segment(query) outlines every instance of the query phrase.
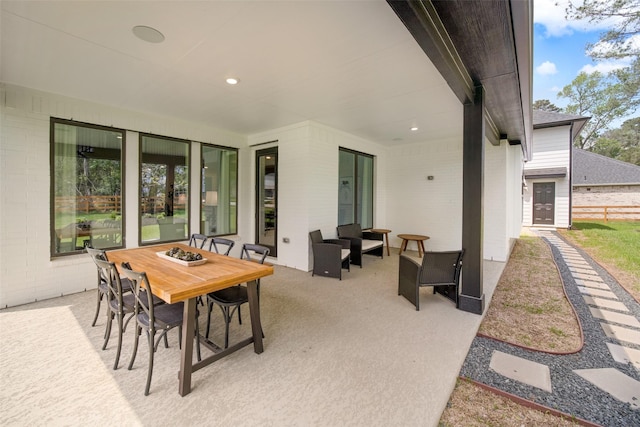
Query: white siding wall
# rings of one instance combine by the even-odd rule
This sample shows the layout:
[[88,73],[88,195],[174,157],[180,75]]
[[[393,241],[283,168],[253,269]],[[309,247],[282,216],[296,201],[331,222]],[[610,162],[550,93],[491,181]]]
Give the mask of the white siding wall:
[[570,126],[559,126],[550,128],[534,129],[533,136],[533,148],[532,159],[525,164],[525,170],[532,169],[563,167],[567,168],[567,176],[563,178],[526,179],[527,187],[523,195],[523,225],[528,226],[533,225],[533,182],[555,182],[555,196],[554,227],[565,228],[569,226],[569,207],[570,189],[569,185],[570,163]]
[[[86,255],[81,255],[50,259],[50,174],[49,161],[50,145],[49,132],[51,116],[132,130],[127,132],[126,160],[127,246],[137,247],[137,216],[133,213],[138,203],[138,131],[215,143],[232,147],[246,147],[246,138],[201,124],[148,115],[104,106],[24,88],[1,84],[0,165],[0,307],[30,302],[96,287],[95,266]],[[247,223],[245,218],[239,222],[239,235],[246,234]],[[248,201],[241,198],[238,205],[248,207]],[[248,171],[248,165],[240,163],[240,171]],[[240,177],[240,185],[246,185],[246,179]],[[192,198],[192,202],[197,205],[199,197]],[[192,191],[198,191],[192,179]]]
[[522,205],[520,179],[522,171],[522,151],[520,146],[511,146],[507,143],[502,143],[499,147],[487,143],[485,149],[484,204],[483,258],[489,260],[504,261],[508,259],[514,239],[519,236],[521,227],[521,213]]

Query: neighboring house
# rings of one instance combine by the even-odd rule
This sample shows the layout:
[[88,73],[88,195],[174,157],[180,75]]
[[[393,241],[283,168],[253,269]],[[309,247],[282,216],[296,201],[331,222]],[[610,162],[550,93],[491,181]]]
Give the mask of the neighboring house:
[[[573,148],[573,183],[572,202],[574,207],[593,206],[635,206],[640,207],[640,166],[624,162],[584,150]],[[609,209],[608,214],[609,219],[640,219],[640,214],[632,215],[615,215],[615,209]],[[583,213],[579,214],[574,210],[573,219],[602,217],[602,214],[596,215]],[[603,213],[603,209],[589,209],[589,211]],[[582,213],[588,209],[580,209]]]
[[[95,2],[31,2],[2,0],[2,21],[0,151],[0,307],[10,306],[95,288],[95,266],[75,243],[62,256],[55,251],[54,149],[79,157],[102,141],[80,141],[84,131],[116,132],[120,138],[100,154],[106,159],[121,159],[121,240],[118,247],[132,248],[151,242],[143,233],[145,215],[141,172],[146,159],[168,159],[189,173],[182,186],[187,222],[180,231],[227,234],[239,243],[261,243],[261,234],[269,234],[273,263],[310,272],[309,231],[320,228],[327,239],[335,236],[339,218],[341,180],[358,188],[358,168],[342,176],[340,160],[344,152],[361,156],[370,172],[366,187],[373,227],[392,229],[391,244],[399,245],[398,233],[427,234],[427,250],[466,249],[459,306],[463,310],[480,314],[484,311],[483,259],[506,260],[521,228],[521,192],[522,160],[530,159],[533,3],[527,0],[484,1],[180,2]],[[219,167],[227,186],[215,194],[215,181],[204,171],[208,153],[215,150],[236,156]],[[166,34],[144,40],[134,36],[139,27],[151,23]],[[269,204],[257,195],[266,186],[264,176],[274,175]],[[173,190],[166,189],[164,201],[173,213]],[[233,87],[224,82],[231,73],[241,81]],[[65,141],[52,143],[58,124]],[[171,188],[173,177],[167,172],[164,188]],[[230,223],[235,227],[230,234],[219,230]],[[236,164],[237,176],[226,173]],[[78,172],[65,175],[77,181]]]
[[571,224],[571,170],[573,141],[589,119],[588,117],[543,111],[533,110],[533,136],[531,160],[524,164],[522,200],[523,206],[523,226],[542,226],[560,228],[569,228]]

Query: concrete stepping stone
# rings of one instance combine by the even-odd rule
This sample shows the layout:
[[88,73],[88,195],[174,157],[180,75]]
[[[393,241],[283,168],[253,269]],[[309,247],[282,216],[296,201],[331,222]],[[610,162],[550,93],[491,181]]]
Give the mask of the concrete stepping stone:
[[577,279],[575,281],[578,286],[593,288],[610,291],[611,289],[608,285],[603,282],[598,282],[585,280]]
[[587,280],[599,282],[603,282],[603,281],[598,275],[584,274],[576,273],[572,273],[572,276],[577,279]]
[[573,372],[580,376],[602,390],[610,394],[615,398],[630,405],[632,409],[636,410],[640,409],[640,382],[626,375],[614,368],[603,368],[601,369],[594,369],[574,370]]
[[587,294],[593,296],[614,299],[618,299],[616,295],[613,292],[599,289],[595,289],[582,286],[577,286],[578,290],[583,294]]
[[531,386],[539,388],[550,393],[552,392],[551,380],[549,366],[498,351],[494,351],[491,358],[490,364],[490,368],[499,374],[513,380],[518,381]]
[[569,268],[571,272],[577,274],[581,274],[595,276],[599,276],[599,274],[593,269],[591,268],[571,267]]
[[624,327],[600,323],[600,324],[603,329],[606,336],[613,339],[626,342],[637,345],[640,345],[640,331]]
[[599,319],[604,320],[608,322],[616,323],[636,328],[640,328],[640,321],[634,316],[596,308],[590,308],[591,313],[593,317]]
[[614,360],[619,363],[626,364],[631,363],[635,368],[635,369],[640,371],[640,350],[635,349],[611,343],[606,343],[609,350]]
[[629,312],[628,308],[622,302],[609,300],[595,297],[592,297],[587,295],[583,295],[584,300],[587,304],[609,309],[620,311]]
[[569,267],[573,266],[577,266],[582,268],[589,267],[590,267],[590,265],[587,261],[581,260],[565,260],[565,262]]

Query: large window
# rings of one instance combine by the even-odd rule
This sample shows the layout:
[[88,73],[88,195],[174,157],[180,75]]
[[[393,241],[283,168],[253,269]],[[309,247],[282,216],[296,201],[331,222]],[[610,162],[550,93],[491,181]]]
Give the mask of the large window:
[[373,226],[373,156],[341,148],[339,149],[339,182],[338,186],[339,198],[338,225],[343,225],[353,223],[359,223],[364,230]]
[[167,138],[144,134],[140,134],[140,197],[141,229],[140,243],[145,244],[174,241],[187,239],[189,231],[188,223],[189,213],[189,141]]
[[122,195],[123,183],[123,161],[125,130],[110,128],[51,118],[51,216],[53,225],[51,236],[51,255],[55,256],[79,253],[88,245],[102,249],[123,247],[123,199]]
[[207,236],[237,234],[237,172],[238,168],[237,161],[237,149],[232,149],[202,144],[202,169],[201,202],[201,232]]

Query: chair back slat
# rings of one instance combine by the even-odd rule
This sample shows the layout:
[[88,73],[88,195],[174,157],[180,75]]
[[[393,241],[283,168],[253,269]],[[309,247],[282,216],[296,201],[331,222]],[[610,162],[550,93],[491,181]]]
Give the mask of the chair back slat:
[[123,294],[121,280],[114,263],[99,258],[101,255],[97,255],[94,260],[101,273],[101,277],[105,278],[105,283],[108,289],[108,301],[115,300],[117,301],[117,305],[119,309],[123,309]]
[[209,247],[209,251],[212,252],[214,251],[219,254],[221,253],[226,256],[228,256],[235,243],[233,240],[217,237],[211,239]]
[[270,251],[267,247],[255,244],[249,244],[245,243],[243,245],[240,258],[258,262],[261,264],[263,264]]
[[145,272],[139,272],[133,271],[128,263],[122,263],[121,268],[123,273],[132,283],[132,288],[135,300],[135,306],[134,310],[136,314],[143,312],[149,317],[149,327],[155,330],[154,323],[155,325],[154,307],[153,294],[152,289]]
[[206,242],[208,238],[204,234],[194,233],[193,233],[190,238],[189,242],[189,246],[194,247],[201,249],[203,249]]

